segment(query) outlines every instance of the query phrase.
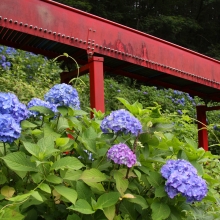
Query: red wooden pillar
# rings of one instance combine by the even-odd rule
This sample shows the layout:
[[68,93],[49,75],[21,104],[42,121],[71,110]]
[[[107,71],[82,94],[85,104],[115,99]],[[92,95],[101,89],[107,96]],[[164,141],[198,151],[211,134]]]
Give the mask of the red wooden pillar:
[[206,106],[200,105],[202,106],[196,106],[197,113],[198,127],[198,137],[199,147],[201,147],[205,150],[208,151],[208,134],[206,126],[207,125],[206,118],[206,114],[207,106]]
[[104,58],[102,57],[98,57],[94,56],[90,58],[89,58],[88,62],[89,62],[90,83],[90,103],[92,110],[94,107],[97,111],[99,110],[103,112],[105,112],[104,95],[104,83],[103,64]]

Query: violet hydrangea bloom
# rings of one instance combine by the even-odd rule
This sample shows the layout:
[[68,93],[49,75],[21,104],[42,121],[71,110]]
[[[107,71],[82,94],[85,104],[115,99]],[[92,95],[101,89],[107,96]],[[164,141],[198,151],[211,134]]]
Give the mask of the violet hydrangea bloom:
[[142,131],[142,126],[139,120],[132,115],[126,110],[122,109],[119,110],[113,111],[112,110],[111,114],[104,118],[101,123],[101,129],[104,133],[108,133],[110,129],[111,130],[115,133],[120,132],[124,132],[125,134],[130,133],[136,136]]
[[108,150],[107,154],[107,158],[114,161],[114,163],[119,164],[123,164],[130,168],[131,167],[135,164],[136,164],[136,156],[126,144],[120,143],[121,144],[114,145]]
[[75,89],[70,85],[68,85],[64,83],[60,84],[58,84],[54,86],[46,93],[44,97],[46,101],[52,104],[55,104],[59,106],[66,106],[71,107],[74,109],[80,109],[80,103],[77,90]]
[[185,197],[187,202],[191,202],[200,201],[206,196],[208,189],[207,191],[207,186],[205,180],[201,178],[201,177],[197,175],[197,171],[188,161],[179,159],[177,160],[168,160],[166,164],[161,168],[161,173],[164,178],[167,179],[165,186],[165,190],[170,198],[174,198],[177,194],[181,194]]
[[[48,108],[54,112],[57,112],[57,105],[53,104],[50,103],[37,98],[33,98],[27,105],[28,109],[29,108],[36,106],[42,106]],[[36,117],[39,113],[39,112],[31,110],[29,110],[29,117],[32,116]]]
[[14,141],[15,140],[20,137],[21,129],[20,124],[16,122],[14,118],[9,114],[0,114],[0,128],[1,126],[0,133],[0,141],[5,142],[10,142],[10,143]]
[[11,93],[2,93],[1,91],[0,96],[0,114],[10,114],[14,119],[17,123],[19,123],[27,118],[28,112],[26,105],[22,104],[18,99],[17,96]]

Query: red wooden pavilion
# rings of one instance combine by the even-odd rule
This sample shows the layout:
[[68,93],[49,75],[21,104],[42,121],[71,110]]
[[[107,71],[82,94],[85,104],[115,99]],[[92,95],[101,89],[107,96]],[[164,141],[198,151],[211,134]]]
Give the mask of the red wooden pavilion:
[[[58,3],[51,0],[1,0],[0,7],[0,44],[1,44],[44,55],[51,58],[66,53],[75,58],[81,66],[80,70],[80,74],[90,73],[90,86],[91,108],[95,108],[104,112],[104,96],[103,73],[105,71],[139,80],[147,85],[158,85],[163,87],[175,89],[199,96],[207,100],[220,101],[220,62],[211,58],[179,46],[133,29],[73,8]],[[217,107],[197,106],[197,119],[202,122],[197,127],[202,128],[206,123],[206,111],[220,109]],[[208,141],[206,128],[199,131],[199,146],[208,151]],[[68,82],[71,78],[76,76],[76,71],[71,72],[66,72],[61,74],[61,82]]]

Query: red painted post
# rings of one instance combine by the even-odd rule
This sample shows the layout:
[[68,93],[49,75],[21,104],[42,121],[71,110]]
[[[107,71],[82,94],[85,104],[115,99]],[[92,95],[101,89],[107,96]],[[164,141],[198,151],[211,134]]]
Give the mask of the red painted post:
[[207,106],[206,106],[200,105],[202,106],[196,106],[197,113],[198,127],[198,141],[199,147],[201,147],[206,151],[208,151],[208,133],[206,127],[207,124],[206,119],[206,114]]
[[90,88],[90,103],[92,110],[94,107],[97,111],[99,110],[103,112],[105,112],[104,95],[104,83],[103,64],[104,58],[102,57],[98,57],[94,56],[90,58],[88,62],[89,62]]

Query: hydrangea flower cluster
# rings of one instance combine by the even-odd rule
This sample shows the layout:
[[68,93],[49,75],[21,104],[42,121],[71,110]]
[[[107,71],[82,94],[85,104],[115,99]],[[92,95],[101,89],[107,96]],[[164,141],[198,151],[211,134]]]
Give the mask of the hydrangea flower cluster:
[[80,103],[77,90],[75,89],[70,85],[68,85],[64,83],[60,84],[58,84],[54,86],[46,93],[44,97],[46,101],[52,104],[56,104],[58,106],[66,106],[71,107],[74,109],[80,109]]
[[116,145],[114,145],[108,150],[107,154],[107,158],[114,161],[114,163],[119,164],[123,164],[130,168],[131,167],[135,164],[136,164],[137,160],[136,161],[136,156],[126,144],[122,143]]
[[7,142],[12,142],[16,139],[19,138],[21,131],[20,123],[21,121],[26,119],[28,114],[28,111],[25,105],[19,102],[18,98],[15,95],[11,93],[0,93],[0,128],[1,126],[0,135],[0,141]]
[[28,111],[25,105],[21,103],[20,102],[17,97],[17,96],[11,93],[0,93],[0,114],[9,114],[14,118],[17,123],[19,123],[23,120],[27,118]]
[[132,115],[126,110],[122,109],[119,110],[113,111],[112,111],[110,115],[104,118],[101,123],[101,129],[104,133],[108,133],[111,129],[114,133],[120,132],[124,132],[125,134],[130,133],[136,136],[142,131],[142,126],[139,120]]
[[6,69],[10,67],[11,65],[11,63],[7,61],[5,56],[4,55],[0,55],[0,64],[4,70],[5,69]]
[[16,122],[14,118],[9,114],[0,114],[0,128],[1,126],[0,133],[0,141],[5,142],[10,142],[10,143],[14,141],[15,140],[20,137],[21,129],[20,124]]
[[168,160],[166,164],[161,168],[161,173],[164,178],[167,179],[165,186],[165,190],[170,198],[174,198],[179,193],[186,198],[186,201],[192,203],[190,202],[200,201],[206,196],[208,189],[207,191],[207,186],[205,180],[201,178],[201,177],[197,175],[197,171],[188,161],[179,159],[177,160]]
[[[53,104],[50,103],[37,98],[33,98],[28,104],[27,107],[30,108],[36,106],[42,106],[48,108],[54,112],[57,112],[57,105]],[[37,117],[35,116],[39,115],[39,112],[31,110],[29,110],[29,117],[32,116]]]

